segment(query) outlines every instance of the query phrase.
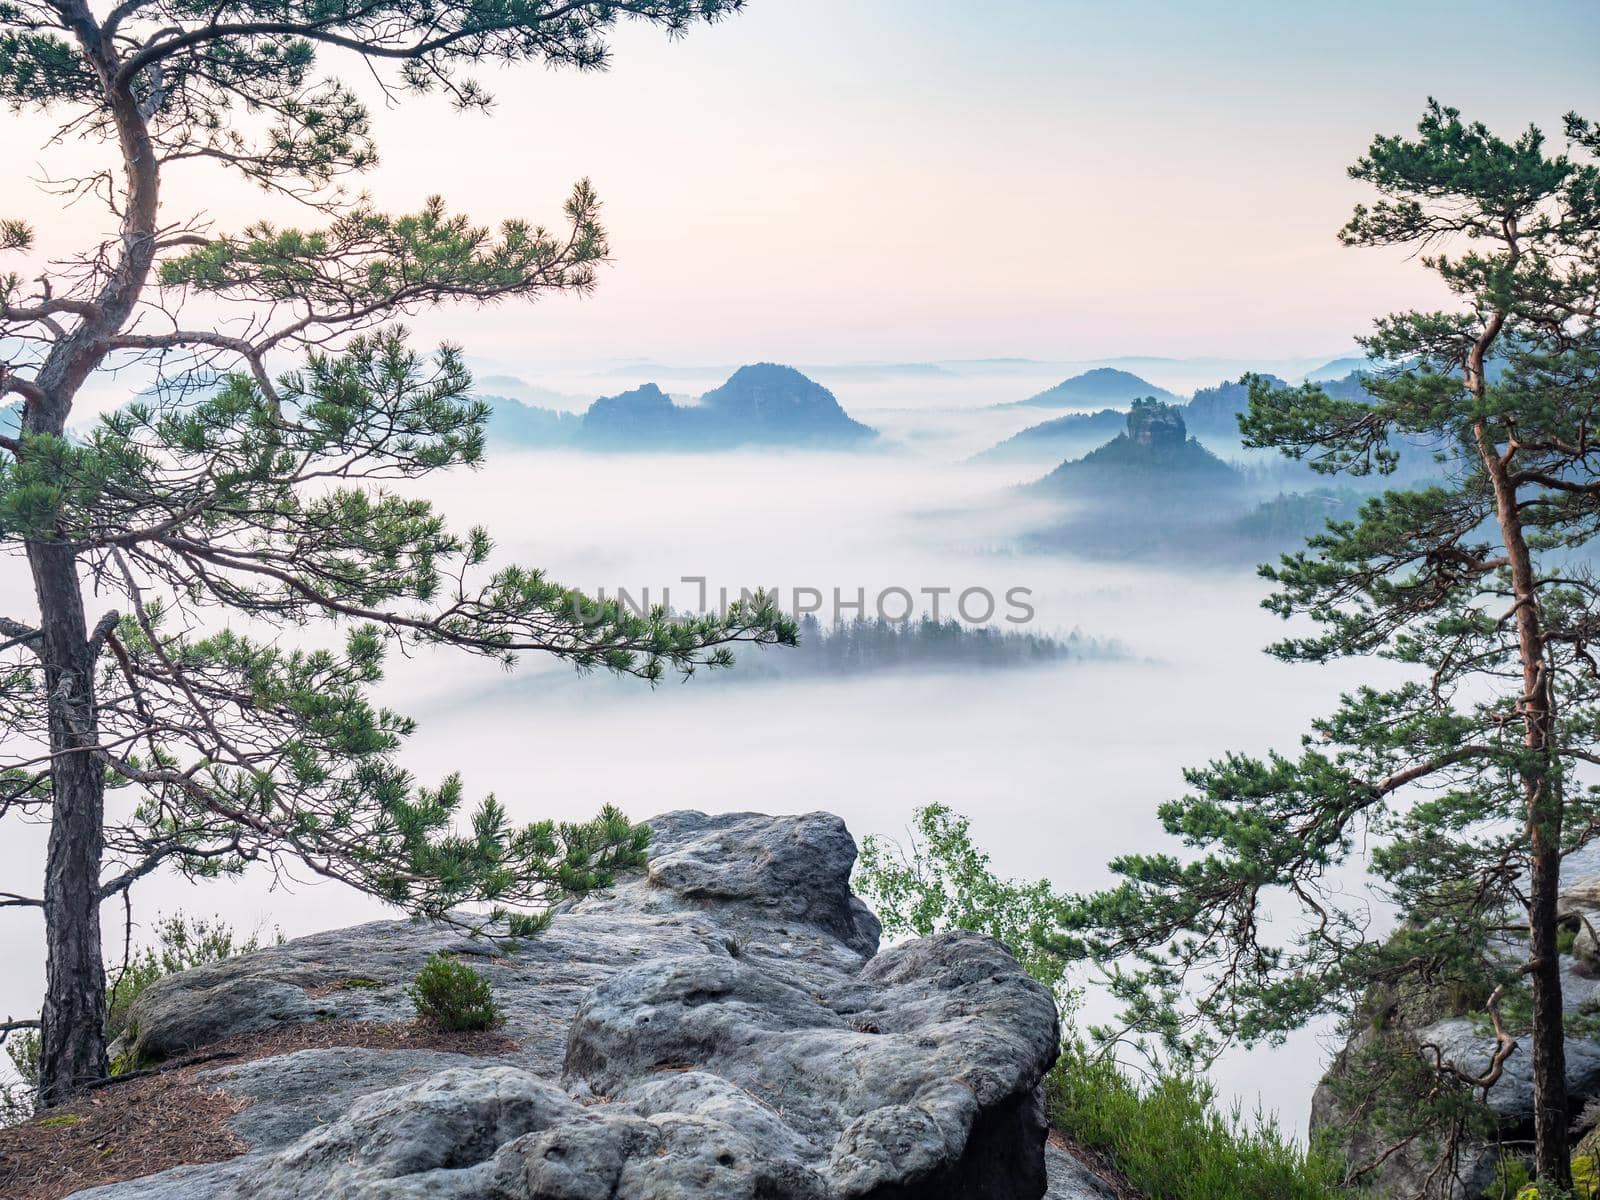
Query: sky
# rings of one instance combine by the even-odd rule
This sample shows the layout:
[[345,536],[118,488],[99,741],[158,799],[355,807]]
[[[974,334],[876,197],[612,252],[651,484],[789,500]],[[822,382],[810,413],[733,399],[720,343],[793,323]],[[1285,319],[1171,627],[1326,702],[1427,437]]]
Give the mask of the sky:
[[[490,116],[456,114],[434,97],[378,111],[381,165],[364,183],[383,207],[409,209],[434,192],[486,222],[519,215],[552,222],[572,181],[591,176],[604,200],[615,255],[594,297],[426,316],[413,324],[423,335],[459,341],[480,359],[535,372],[540,363],[922,360],[998,356],[1077,359],[1125,354],[1310,356],[1339,352],[1382,311],[1439,300],[1423,269],[1398,255],[1340,248],[1333,235],[1363,191],[1344,172],[1374,133],[1410,130],[1430,93],[1509,134],[1532,121],[1553,132],[1569,108],[1600,115],[1600,6],[1588,0],[1541,0],[1509,10],[1474,0],[1096,4],[1072,0],[752,0],[741,15],[673,42],[645,25],[621,29],[607,76],[523,68],[484,75],[499,102]],[[203,206],[222,230],[259,215],[306,219],[206,166],[175,173],[167,194],[169,214]],[[38,220],[47,249],[68,250],[97,217],[11,185],[4,204]],[[5,158],[49,169],[90,157],[85,147],[43,149],[45,122],[8,116],[0,125]]]

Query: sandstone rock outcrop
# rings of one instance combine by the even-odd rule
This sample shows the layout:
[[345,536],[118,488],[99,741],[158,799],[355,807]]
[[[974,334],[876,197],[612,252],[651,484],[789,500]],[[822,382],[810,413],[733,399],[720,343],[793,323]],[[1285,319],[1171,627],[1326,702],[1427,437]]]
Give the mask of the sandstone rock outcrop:
[[476,957],[506,1014],[504,1052],[470,1055],[435,1049],[320,1048],[216,1066],[204,1078],[242,1104],[231,1123],[250,1148],[243,1156],[78,1193],[85,1200],[397,1200],[423,1197],[498,1200],[652,1200],[679,1196],[721,1200],[1027,1200],[1045,1193],[1044,1124],[1037,1087],[1059,1044],[1054,1003],[997,942],[973,933],[951,932],[878,950],[878,921],[848,890],[856,847],[841,821],[824,813],[793,817],[675,813],[655,819],[648,871],[560,911],[544,934],[508,949],[440,927],[393,921],[321,934],[169,978],[152,987],[135,1006],[129,1051],[143,1059],[172,1058],[234,1035],[316,1020],[400,1022],[413,1016],[404,989],[431,951]]

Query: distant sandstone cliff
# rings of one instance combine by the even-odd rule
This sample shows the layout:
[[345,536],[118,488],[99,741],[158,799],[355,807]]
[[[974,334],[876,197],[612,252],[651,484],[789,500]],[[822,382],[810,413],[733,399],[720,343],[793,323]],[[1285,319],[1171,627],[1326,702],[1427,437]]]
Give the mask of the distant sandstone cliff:
[[629,391],[595,400],[581,416],[527,406],[513,400],[492,399],[489,436],[511,443],[530,446],[563,446],[606,451],[697,451],[749,446],[809,448],[848,448],[871,443],[877,437],[875,430],[849,417],[831,391],[791,367],[765,363],[740,367],[727,381],[692,404],[679,404],[652,382]]

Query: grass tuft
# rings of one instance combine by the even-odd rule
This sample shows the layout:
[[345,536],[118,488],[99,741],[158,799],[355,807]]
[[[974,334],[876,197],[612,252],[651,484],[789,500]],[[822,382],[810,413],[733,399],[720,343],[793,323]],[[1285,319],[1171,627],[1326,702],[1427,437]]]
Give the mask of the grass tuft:
[[1349,1200],[1349,1193],[1338,1190],[1339,1166],[1329,1158],[1301,1149],[1268,1117],[1246,1118],[1238,1108],[1226,1113],[1217,1107],[1215,1088],[1202,1078],[1182,1073],[1161,1074],[1142,1086],[1129,1077],[1110,1058],[1090,1053],[1082,1044],[1068,1041],[1046,1084],[1052,1123],[1087,1148],[1107,1154],[1130,1184],[1153,1200]]

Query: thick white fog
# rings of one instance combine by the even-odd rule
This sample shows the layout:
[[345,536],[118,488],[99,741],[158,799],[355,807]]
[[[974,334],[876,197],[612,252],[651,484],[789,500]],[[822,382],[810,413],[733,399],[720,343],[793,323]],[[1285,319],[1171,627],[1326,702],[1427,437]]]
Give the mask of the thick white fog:
[[[705,577],[711,590],[761,586],[873,595],[884,588],[1029,589],[1034,631],[1117,639],[1128,653],[1122,659],[983,672],[752,682],[706,677],[652,687],[632,681],[574,677],[567,668],[529,661],[512,675],[487,662],[438,653],[393,660],[383,699],[421,722],[404,758],[422,780],[460,769],[472,795],[492,790],[518,816],[584,817],[609,801],[638,818],[675,808],[837,811],[857,834],[902,835],[914,807],[939,800],[966,816],[999,871],[1081,890],[1106,882],[1105,862],[1119,852],[1162,845],[1153,810],[1182,788],[1181,769],[1229,750],[1293,749],[1307,722],[1371,669],[1285,667],[1260,652],[1283,625],[1258,607],[1265,588],[1248,570],[1109,564],[1017,552],[1014,537],[1044,517],[1040,504],[1011,490],[1027,469],[973,467],[960,460],[1049,413],[983,407],[1024,396],[1061,376],[1032,379],[1008,371],[934,378],[830,376],[817,369],[852,415],[884,430],[887,449],[850,454],[752,453],[658,456],[493,451],[485,469],[429,483],[428,492],[460,523],[482,522],[495,533],[500,557],[542,566],[562,582],[660,597],[664,586],[680,608],[696,598],[683,576]],[[163,876],[134,893],[140,919],[177,908],[295,934],[383,915],[378,905],[335,885],[311,883],[269,892],[262,877],[195,888]],[[1217,1073],[1223,1090],[1276,1111],[1301,1133],[1325,1050],[1306,1034],[1282,1048],[1229,1055]],[[36,917],[0,911],[0,1014],[33,1009],[43,982]],[[28,891],[40,868],[42,829],[12,830],[0,851],[6,890]],[[565,395],[607,390],[592,378],[537,381]],[[27,607],[24,573],[7,563],[4,596]],[[697,393],[715,378],[658,379],[667,391]],[[108,945],[120,947],[120,912],[107,911]],[[612,377],[615,392],[650,377]]]

